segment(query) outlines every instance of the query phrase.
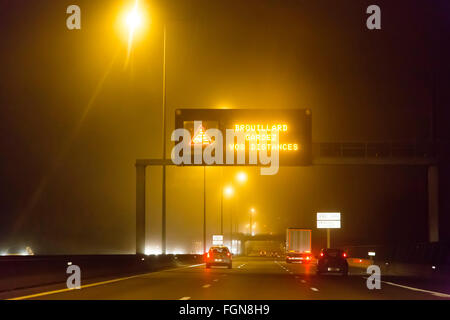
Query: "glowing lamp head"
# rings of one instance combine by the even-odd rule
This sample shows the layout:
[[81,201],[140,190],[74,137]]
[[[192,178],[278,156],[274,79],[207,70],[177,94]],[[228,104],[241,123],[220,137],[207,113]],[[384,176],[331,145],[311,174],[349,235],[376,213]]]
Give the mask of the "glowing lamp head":
[[234,191],[232,187],[230,186],[228,186],[224,188],[224,194],[229,197],[233,195]]
[[129,31],[133,31],[138,28],[142,25],[142,17],[136,5],[127,15],[125,20],[127,27],[131,30]]
[[244,172],[239,172],[237,175],[237,180],[241,183],[242,183],[246,182],[247,178],[247,174]]

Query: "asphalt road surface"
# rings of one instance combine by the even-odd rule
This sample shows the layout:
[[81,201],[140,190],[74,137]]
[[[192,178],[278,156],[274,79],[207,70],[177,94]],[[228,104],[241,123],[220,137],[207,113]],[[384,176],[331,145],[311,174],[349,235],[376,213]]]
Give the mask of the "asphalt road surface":
[[430,285],[425,289],[421,287],[411,286],[411,281],[394,279],[384,280],[382,276],[381,290],[368,290],[366,283],[366,276],[363,269],[350,268],[350,273],[348,277],[337,275],[329,275],[315,276],[315,265],[286,264],[283,260],[276,261],[268,258],[236,258],[233,262],[233,269],[219,267],[206,270],[204,265],[198,265],[166,270],[132,277],[114,279],[113,281],[90,283],[77,290],[51,291],[41,292],[37,295],[27,295],[27,299],[134,299],[207,300],[211,299],[228,300],[239,300],[260,299],[264,300],[345,299],[450,299],[450,287],[445,292],[440,287],[438,291],[430,290]]

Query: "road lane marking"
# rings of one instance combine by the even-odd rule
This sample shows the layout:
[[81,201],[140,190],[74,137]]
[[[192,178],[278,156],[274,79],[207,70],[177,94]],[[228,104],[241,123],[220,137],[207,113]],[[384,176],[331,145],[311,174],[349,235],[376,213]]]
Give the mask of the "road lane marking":
[[313,287],[309,288],[313,291],[317,292],[320,290],[318,289]]
[[385,281],[380,281],[382,282],[390,285],[395,286],[414,291],[423,292],[421,293],[426,293],[430,294],[434,296],[446,298],[450,298],[450,294],[446,294],[444,293],[438,292],[422,289],[411,287],[394,283]]
[[212,285],[209,284],[206,284],[206,285],[201,286],[204,288],[208,288]]
[[306,281],[305,280],[301,280],[302,283],[306,283]]
[[154,272],[142,274],[126,277],[114,279],[109,280],[90,284],[84,285],[77,289],[73,288],[69,289],[69,288],[62,289],[39,293],[30,295],[23,296],[7,299],[5,300],[21,300],[33,298],[43,296],[60,293],[66,292],[74,290],[79,290],[91,287],[99,286],[126,280],[144,276],[156,274],[164,272],[177,270],[196,267],[200,266],[205,264],[198,264],[194,265],[189,266],[170,269]]
[[219,281],[219,279],[215,279],[212,281],[217,282]]
[[189,300],[192,298],[187,296],[185,297],[183,297],[178,300]]

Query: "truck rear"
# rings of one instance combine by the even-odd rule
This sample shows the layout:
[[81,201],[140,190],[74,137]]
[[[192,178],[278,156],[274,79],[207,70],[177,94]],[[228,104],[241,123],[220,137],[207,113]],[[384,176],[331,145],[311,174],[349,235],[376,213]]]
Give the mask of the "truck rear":
[[311,235],[312,231],[311,229],[293,228],[288,228],[286,232],[286,262],[289,263],[295,262],[302,263],[309,263],[312,261],[311,246]]

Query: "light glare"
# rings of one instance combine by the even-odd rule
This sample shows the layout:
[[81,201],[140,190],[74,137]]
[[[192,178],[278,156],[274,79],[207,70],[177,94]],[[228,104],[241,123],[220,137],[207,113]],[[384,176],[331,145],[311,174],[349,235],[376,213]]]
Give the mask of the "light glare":
[[134,7],[129,11],[125,18],[125,23],[129,30],[131,36],[132,36],[135,30],[142,25],[142,14],[139,9],[138,5],[138,1],[136,0]]
[[237,175],[237,180],[241,183],[242,183],[246,182],[247,178],[247,174],[244,172],[239,172]]
[[229,197],[233,195],[234,191],[234,189],[230,186],[228,186],[224,188],[224,191],[225,195]]

